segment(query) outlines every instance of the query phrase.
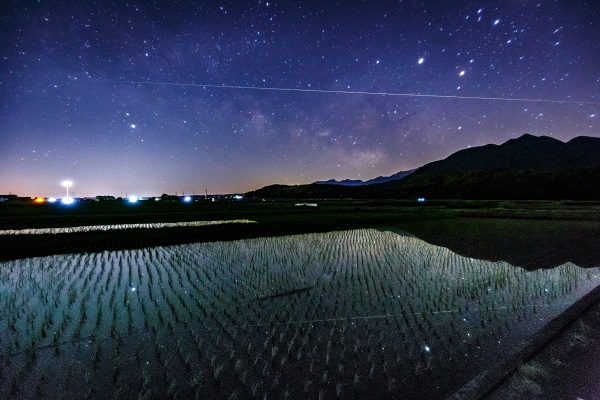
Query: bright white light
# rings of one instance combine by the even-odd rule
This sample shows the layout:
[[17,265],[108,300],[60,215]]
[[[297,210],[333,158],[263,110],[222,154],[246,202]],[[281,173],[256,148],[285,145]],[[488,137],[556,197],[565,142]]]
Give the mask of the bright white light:
[[186,202],[189,202],[193,199],[189,196],[185,196],[183,200]]
[[134,129],[136,128],[136,125],[135,124],[131,124],[131,128]]
[[57,199],[53,197],[49,197],[47,201],[51,203],[55,203],[57,200]]
[[424,60],[424,58],[421,58],[418,60],[418,64],[423,64]]
[[[66,180],[62,182],[62,186],[66,187],[66,198],[69,198],[69,187],[71,187],[73,183],[69,180]],[[69,202],[68,204],[70,204]]]
[[463,76],[467,73],[466,72],[465,70],[461,70],[459,73],[459,76]]
[[137,288],[133,287],[131,289],[132,292],[136,291],[136,289]]
[[129,197],[128,201],[131,203],[136,203],[138,201],[138,197],[134,195],[133,195]]
[[70,205],[74,203],[74,199],[71,197],[65,197],[61,199],[61,203],[66,205]]
[[237,200],[239,200],[243,199],[243,196],[242,195],[236,195],[233,197]]
[[424,348],[426,352],[430,352],[431,348],[429,346],[425,345]]

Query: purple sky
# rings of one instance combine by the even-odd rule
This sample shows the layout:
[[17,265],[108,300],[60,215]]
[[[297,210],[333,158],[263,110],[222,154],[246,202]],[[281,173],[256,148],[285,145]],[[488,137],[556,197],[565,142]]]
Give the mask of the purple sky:
[[[0,49],[0,192],[31,196],[63,196],[62,180],[71,178],[76,196],[179,193],[224,193],[243,192],[274,183],[297,184],[329,179],[368,179],[414,168],[466,147],[501,142],[523,134],[550,135],[563,141],[579,135],[600,136],[600,4],[596,1],[533,1],[525,0],[434,2],[401,1],[363,2],[226,2],[131,2],[57,1],[20,1],[2,5]],[[364,92],[433,95],[425,97],[349,93]],[[437,96],[483,97],[476,99]]]

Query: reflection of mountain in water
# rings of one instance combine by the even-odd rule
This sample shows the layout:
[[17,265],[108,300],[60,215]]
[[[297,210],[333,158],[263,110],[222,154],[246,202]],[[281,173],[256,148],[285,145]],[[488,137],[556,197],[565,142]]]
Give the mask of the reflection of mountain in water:
[[0,396],[15,393],[28,397],[79,397],[100,390],[108,396],[133,398],[145,393],[162,394],[174,391],[183,398],[193,398],[198,391],[206,398],[366,398],[445,398],[482,370],[489,367],[600,282],[600,271],[568,264],[552,269],[530,272],[503,262],[490,262],[459,256],[446,248],[434,246],[412,236],[367,229],[349,231],[150,248],[136,250],[53,256],[0,263],[0,321],[6,321],[0,331],[0,353],[8,357],[10,364],[1,364]]
[[524,220],[463,218],[442,220],[410,222],[402,224],[398,227],[432,244],[448,248],[463,256],[494,261],[503,260],[513,265],[528,269],[551,268],[570,262],[585,268],[600,266],[600,223],[596,221]]

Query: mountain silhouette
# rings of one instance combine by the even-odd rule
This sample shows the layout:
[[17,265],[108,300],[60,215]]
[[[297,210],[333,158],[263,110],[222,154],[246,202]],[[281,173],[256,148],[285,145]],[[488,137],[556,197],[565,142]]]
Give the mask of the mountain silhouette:
[[600,199],[600,138],[580,136],[565,142],[546,136],[535,136],[526,134],[518,138],[509,140],[501,145],[492,144],[460,150],[441,160],[428,163],[402,179],[368,185],[352,186],[317,184],[288,186],[284,185],[273,185],[248,193],[249,197],[294,198],[412,198],[418,197],[454,199],[548,199],[595,200]]
[[600,138],[586,137],[577,137],[566,143],[550,137],[526,134],[516,139],[512,139],[500,145],[489,144],[484,146],[465,149],[459,151],[442,160],[429,163],[415,171],[413,177],[423,175],[433,175],[452,172],[487,171],[504,169],[521,170],[527,169],[540,170],[550,170],[558,168],[581,168],[600,167]]
[[387,182],[402,179],[410,174],[416,170],[414,169],[406,171],[401,171],[387,177],[381,176],[366,181],[346,179],[339,181],[332,179],[325,181],[318,181],[312,183],[314,184],[328,184],[332,185],[355,186],[359,186],[368,185]]

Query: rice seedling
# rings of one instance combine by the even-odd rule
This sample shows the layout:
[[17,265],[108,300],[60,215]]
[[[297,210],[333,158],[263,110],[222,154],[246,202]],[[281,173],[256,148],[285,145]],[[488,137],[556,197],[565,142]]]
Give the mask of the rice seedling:
[[[0,396],[12,392],[33,396],[37,390],[52,397],[52,379],[28,386],[21,383],[41,374],[42,360],[35,348],[51,344],[56,365],[70,365],[76,356],[96,377],[71,390],[84,398],[104,373],[116,393],[146,396],[169,393],[183,397],[211,396],[217,398],[270,396],[284,398],[352,397],[370,390],[384,397],[407,389],[417,374],[439,378],[448,388],[461,382],[453,382],[444,358],[464,359],[464,369],[473,374],[486,366],[481,355],[498,354],[541,327],[540,319],[552,317],[599,282],[597,275],[568,264],[555,269],[531,273],[503,264],[465,258],[411,237],[371,229],[342,232],[198,244],[13,261],[0,264],[0,354],[8,354],[18,368],[2,381]],[[87,352],[77,341],[93,334],[96,338]],[[77,374],[64,367],[70,383]],[[153,367],[165,373],[152,374]],[[14,352],[22,352],[18,362]]]

